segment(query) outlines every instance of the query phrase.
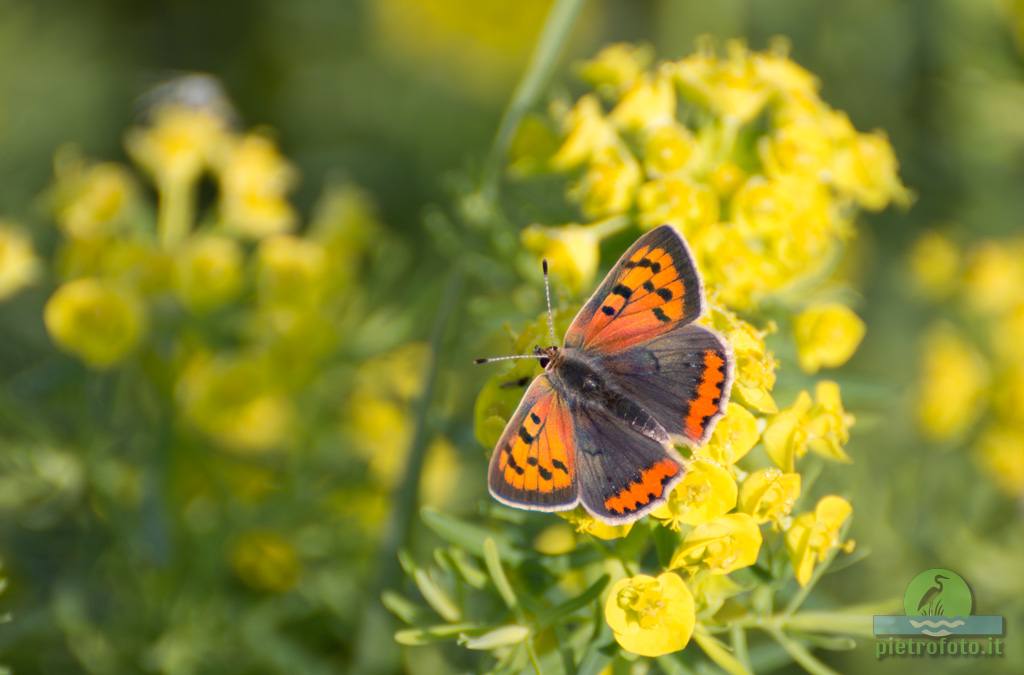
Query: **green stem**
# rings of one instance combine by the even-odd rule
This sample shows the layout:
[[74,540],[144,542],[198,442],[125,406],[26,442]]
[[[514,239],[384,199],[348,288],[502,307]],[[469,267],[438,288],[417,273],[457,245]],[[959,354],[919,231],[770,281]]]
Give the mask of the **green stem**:
[[533,105],[548,82],[584,0],[556,0],[546,19],[540,38],[533,52],[528,67],[520,80],[504,113],[482,172],[481,188],[486,197],[493,199],[497,196],[500,176],[508,148],[522,118]]
[[800,643],[788,637],[781,631],[777,629],[769,629],[769,633],[797,663],[807,671],[813,675],[838,675],[838,673],[824,664]]
[[165,248],[171,248],[184,240],[190,231],[194,215],[194,181],[190,179],[163,180],[159,188],[158,226],[158,234],[161,245]]
[[852,520],[848,518],[840,530],[838,538],[839,545],[833,547],[827,555],[826,559],[815,569],[810,579],[806,585],[800,588],[787,605],[783,611],[783,615],[791,615],[800,607],[816,584],[827,570],[840,550],[842,542],[844,542]]

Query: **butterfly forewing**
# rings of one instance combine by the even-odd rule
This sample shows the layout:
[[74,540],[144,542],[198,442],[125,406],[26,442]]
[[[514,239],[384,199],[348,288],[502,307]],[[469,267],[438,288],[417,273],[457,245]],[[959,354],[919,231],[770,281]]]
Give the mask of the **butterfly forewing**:
[[549,511],[564,510],[575,507],[578,501],[575,453],[572,416],[562,397],[555,391],[547,377],[542,374],[536,378],[527,390],[521,403],[509,421],[492,455],[489,471],[489,488],[492,495],[501,502],[522,508]]
[[565,346],[598,353],[610,353],[620,351],[634,344],[649,340],[699,316],[702,310],[701,284],[691,256],[683,240],[671,226],[665,225],[650,231],[635,242],[610,271],[602,283],[574,320],[566,335]]

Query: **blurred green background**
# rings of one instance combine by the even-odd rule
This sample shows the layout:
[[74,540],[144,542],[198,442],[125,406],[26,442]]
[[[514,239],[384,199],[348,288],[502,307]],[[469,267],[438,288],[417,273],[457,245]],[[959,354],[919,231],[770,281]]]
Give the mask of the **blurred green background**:
[[[426,435],[446,439],[446,449],[429,455],[422,497],[471,514],[485,498],[485,450],[472,437],[472,402],[484,376],[469,363],[506,323],[534,315],[542,300],[535,284],[521,285],[513,260],[496,267],[490,288],[463,288],[458,303],[445,278],[459,245],[443,244],[446,224],[473,209],[472,188],[519,74],[527,62],[550,3],[537,0],[322,2],[314,1],[0,2],[0,216],[27,225],[43,252],[55,246],[47,197],[57,147],[74,142],[90,157],[125,161],[123,133],[138,120],[140,95],[177,72],[201,71],[218,77],[245,127],[268,127],[301,176],[292,202],[310,218],[326,185],[349,181],[366,191],[379,224],[366,248],[358,316],[340,325],[354,337],[319,365],[328,374],[308,385],[320,407],[309,417],[322,425],[299,438],[285,456],[237,456],[173,426],[157,427],[116,406],[118,377],[91,378],[49,343],[38,308],[53,287],[46,282],[0,305],[0,551],[8,584],[0,605],[12,620],[0,626],[0,662],[17,673],[138,672],[198,673],[359,672],[366,648],[387,651],[387,668],[431,673],[441,662],[402,658],[386,619],[374,609],[380,589],[403,584],[391,554],[403,533],[389,490],[401,491],[402,462],[420,382],[435,324],[442,327]],[[856,517],[851,535],[872,554],[858,565],[826,579],[820,592],[848,604],[899,596],[920,569],[949,566],[974,585],[976,612],[1007,616],[1008,657],[983,663],[984,672],[1021,671],[1024,539],[1019,498],[997,490],[969,452],[970,438],[927,442],[913,424],[921,334],[935,317],[955,310],[916,299],[906,261],[909,248],[922,232],[939,225],[965,245],[985,237],[1020,235],[1024,195],[1024,64],[1019,3],[990,0],[721,0],[588,2],[551,87],[571,87],[571,64],[616,40],[648,42],[663,59],[690,53],[697,36],[740,37],[760,49],[776,34],[789,38],[792,58],[821,78],[823,99],[848,113],[858,129],[886,129],[916,200],[911,209],[864,216],[857,251],[867,341],[843,373],[846,404],[860,419],[849,448],[854,467],[827,479],[852,495]],[[371,394],[397,404],[399,421],[365,423],[396,432],[377,444],[350,411]],[[828,659],[840,671],[908,673],[908,662],[877,663],[867,643]],[[516,229],[541,216],[533,203],[510,208]],[[968,661],[928,661],[931,672],[978,668]]]

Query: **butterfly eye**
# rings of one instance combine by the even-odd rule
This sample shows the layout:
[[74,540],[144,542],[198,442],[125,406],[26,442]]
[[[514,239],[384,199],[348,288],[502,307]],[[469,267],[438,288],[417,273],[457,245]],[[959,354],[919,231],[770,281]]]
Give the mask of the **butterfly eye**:
[[592,392],[598,390],[598,382],[593,378],[588,376],[584,378],[582,384],[582,388],[586,391]]
[[542,357],[538,360],[542,368],[546,369],[550,361],[551,360],[547,357]]

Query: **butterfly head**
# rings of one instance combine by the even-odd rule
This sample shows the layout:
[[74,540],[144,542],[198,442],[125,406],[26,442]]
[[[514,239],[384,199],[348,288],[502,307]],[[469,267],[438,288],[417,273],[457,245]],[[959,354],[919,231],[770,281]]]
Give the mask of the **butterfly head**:
[[534,353],[540,364],[545,370],[557,364],[559,357],[559,350],[557,346],[552,346],[546,347],[534,346]]

